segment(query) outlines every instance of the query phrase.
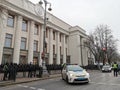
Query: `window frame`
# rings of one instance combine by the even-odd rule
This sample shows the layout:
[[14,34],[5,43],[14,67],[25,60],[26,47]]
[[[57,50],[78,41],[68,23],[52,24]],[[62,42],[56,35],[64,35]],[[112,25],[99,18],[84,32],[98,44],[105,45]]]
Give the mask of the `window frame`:
[[[12,27],[14,27],[14,17],[15,19],[14,15],[9,14],[7,20],[7,26]],[[12,20],[12,24],[11,22]]]
[[34,35],[39,35],[39,29],[37,24],[35,24],[34,33]]
[[[21,43],[20,47],[21,50],[26,50],[27,38],[23,37],[21,37]],[[24,48],[22,48],[21,47],[23,47],[22,44],[23,46],[22,42],[23,43],[24,41]]]
[[55,32],[55,31],[53,31],[53,40],[55,40],[55,35],[56,37]]
[[[28,25],[28,21],[24,19],[23,18],[22,25],[22,31],[27,32]],[[24,27],[25,24],[26,30]]]
[[[36,40],[34,40],[33,51],[37,52],[38,50],[38,41]],[[36,47],[36,48],[35,49],[35,47]]]
[[[12,47],[12,38],[13,38],[13,35],[11,34],[6,33],[6,37],[5,37],[5,44],[4,45],[5,47],[11,48]],[[10,40],[9,46],[7,43],[8,40]],[[9,35],[8,37],[7,35]],[[10,36],[12,36],[10,37]]]

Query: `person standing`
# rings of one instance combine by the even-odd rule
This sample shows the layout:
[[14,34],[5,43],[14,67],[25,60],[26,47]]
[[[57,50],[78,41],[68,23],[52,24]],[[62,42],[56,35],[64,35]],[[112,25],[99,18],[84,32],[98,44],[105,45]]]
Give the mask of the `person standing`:
[[113,68],[113,73],[116,78],[118,75],[118,64],[115,62],[114,61]]
[[32,63],[30,62],[31,63],[27,66],[29,66],[28,71],[28,77],[30,77],[31,79],[32,75]]
[[3,68],[4,75],[3,80],[5,81],[7,77],[8,73],[8,63],[6,63]]

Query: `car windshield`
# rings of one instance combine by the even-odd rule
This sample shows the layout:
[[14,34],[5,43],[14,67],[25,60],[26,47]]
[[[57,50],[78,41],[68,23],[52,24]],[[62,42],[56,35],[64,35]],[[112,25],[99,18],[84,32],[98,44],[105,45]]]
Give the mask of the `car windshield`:
[[83,71],[83,68],[79,67],[81,66],[75,65],[69,65],[68,67],[67,65],[67,70],[70,71]]

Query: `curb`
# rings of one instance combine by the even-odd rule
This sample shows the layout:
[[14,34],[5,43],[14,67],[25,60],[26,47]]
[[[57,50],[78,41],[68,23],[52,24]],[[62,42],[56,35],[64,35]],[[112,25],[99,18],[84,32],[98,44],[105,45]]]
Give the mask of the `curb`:
[[48,79],[54,78],[61,77],[61,74],[57,74],[59,75],[52,75],[48,77],[39,78],[34,80],[22,81],[18,82],[20,81],[16,82],[12,81],[9,81],[5,83],[0,84],[0,87],[4,87],[17,84],[26,83],[38,81]]

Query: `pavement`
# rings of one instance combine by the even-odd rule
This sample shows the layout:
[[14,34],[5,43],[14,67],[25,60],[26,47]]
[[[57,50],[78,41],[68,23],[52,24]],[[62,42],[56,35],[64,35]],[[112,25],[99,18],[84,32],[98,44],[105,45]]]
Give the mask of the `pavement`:
[[[50,72],[52,73],[48,76],[43,77],[39,78],[35,77],[30,78],[26,77],[21,77],[22,75],[22,73],[17,74],[17,76],[16,81],[10,80],[3,81],[2,78],[3,78],[3,74],[0,74],[0,87],[5,87],[5,86],[17,84],[26,83],[37,81],[41,80],[54,78],[59,77],[61,77],[60,71],[56,72],[57,71],[53,72]],[[87,70],[87,72],[91,73],[89,72],[99,71],[97,70]]]
[[[62,75],[60,74],[53,74],[51,75],[39,78],[35,77],[30,78],[26,77],[25,78],[21,77],[17,77],[16,80],[17,81],[9,80],[5,80],[7,81],[0,80],[0,87],[5,87],[5,86],[17,84],[26,83],[37,81],[47,79],[59,77]],[[3,76],[4,75],[0,75],[1,80]]]

